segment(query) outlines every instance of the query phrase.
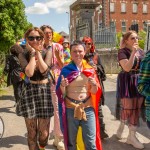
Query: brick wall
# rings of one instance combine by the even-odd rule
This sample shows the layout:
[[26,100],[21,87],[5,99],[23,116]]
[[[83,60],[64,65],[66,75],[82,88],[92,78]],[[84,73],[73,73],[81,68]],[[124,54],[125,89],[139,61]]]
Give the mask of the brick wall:
[[[128,30],[131,25],[133,20],[137,21],[137,22],[139,26],[139,30],[142,30],[143,28],[143,22],[146,21],[150,21],[150,1],[148,0],[135,0],[137,1],[133,0],[110,0],[110,2],[114,2],[115,4],[115,12],[110,12],[110,15],[109,12],[109,3],[105,3],[107,4],[106,8],[107,6],[107,25],[109,24],[110,20],[114,21],[116,22],[116,26],[117,32],[123,31],[122,30],[121,25],[122,21],[125,21],[126,23],[126,29]],[[125,2],[126,4],[126,11],[125,13],[121,13],[121,2]],[[133,2],[137,2],[138,6],[138,11],[137,13],[133,13]],[[143,3],[146,3],[148,6],[148,13],[144,14],[143,11]]]

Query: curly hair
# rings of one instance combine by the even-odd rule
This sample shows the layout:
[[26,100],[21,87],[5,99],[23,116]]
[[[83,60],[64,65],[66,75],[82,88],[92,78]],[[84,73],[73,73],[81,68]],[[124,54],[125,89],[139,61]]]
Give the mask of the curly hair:
[[95,46],[93,42],[92,38],[91,38],[87,36],[85,36],[82,40],[82,42],[86,44],[87,43],[91,43],[91,47],[90,52],[93,53],[95,52]]
[[39,28],[44,32],[45,29],[47,28],[51,30],[52,32],[52,37],[54,33],[54,30],[51,26],[47,25],[43,25]]

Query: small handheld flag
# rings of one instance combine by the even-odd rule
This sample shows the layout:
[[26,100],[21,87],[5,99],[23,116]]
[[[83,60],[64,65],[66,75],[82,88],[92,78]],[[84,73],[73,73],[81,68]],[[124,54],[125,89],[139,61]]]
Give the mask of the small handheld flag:
[[20,78],[24,80],[26,84],[27,82],[27,84],[30,83],[29,77],[27,76],[25,76],[27,75],[22,72],[20,72]]

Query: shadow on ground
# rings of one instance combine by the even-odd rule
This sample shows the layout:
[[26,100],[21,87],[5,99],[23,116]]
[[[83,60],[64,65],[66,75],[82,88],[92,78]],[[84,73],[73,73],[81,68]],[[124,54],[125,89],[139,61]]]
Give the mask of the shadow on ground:
[[14,96],[10,95],[2,95],[1,97],[0,95],[0,100],[10,100],[14,101]]
[[9,137],[3,137],[0,141],[0,148],[9,148],[14,147],[12,146],[16,144],[17,145],[18,144],[27,145],[27,141],[25,137],[19,136],[11,136]]
[[[116,135],[113,135],[113,136],[109,138],[102,141],[103,149],[106,150],[128,150],[128,149],[132,150],[136,150],[134,147],[125,143],[125,139],[122,140],[124,141],[119,141],[116,137]],[[146,144],[148,143],[145,144],[144,142],[145,149],[144,147],[144,150],[150,150],[150,143]]]
[[[105,94],[105,105],[110,109],[111,113],[111,115],[115,116],[114,117],[114,121],[117,120],[116,117],[116,91],[107,91]],[[139,127],[137,131],[137,132],[141,134],[147,138],[150,139],[150,130],[148,128],[146,124],[147,123],[143,121],[142,118],[140,118]],[[150,143],[149,145],[149,150],[150,148]]]
[[15,112],[10,110],[11,109],[15,106],[10,106],[12,107],[6,107],[0,108],[0,114],[1,112],[4,113],[11,113],[15,114]]

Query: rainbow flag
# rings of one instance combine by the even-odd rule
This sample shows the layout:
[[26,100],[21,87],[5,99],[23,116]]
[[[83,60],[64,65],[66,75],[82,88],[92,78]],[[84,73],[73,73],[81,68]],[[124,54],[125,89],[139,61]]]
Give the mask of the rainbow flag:
[[22,72],[20,72],[20,78],[25,81],[26,84],[30,83],[29,77],[27,76],[25,76],[27,75]]

